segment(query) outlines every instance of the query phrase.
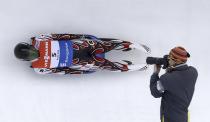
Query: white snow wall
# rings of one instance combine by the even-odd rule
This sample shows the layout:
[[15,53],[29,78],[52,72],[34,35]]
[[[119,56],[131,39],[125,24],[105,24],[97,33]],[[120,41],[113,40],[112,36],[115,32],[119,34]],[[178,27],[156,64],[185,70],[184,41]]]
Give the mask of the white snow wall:
[[29,63],[16,60],[13,54],[13,48],[19,42],[23,41],[27,42],[33,36],[44,33],[77,33],[92,34],[99,37],[107,37],[118,38],[126,40],[134,40],[150,46],[152,50],[152,56],[162,56],[170,51],[170,49],[178,45],[183,46],[192,54],[188,64],[195,66],[198,70],[199,76],[196,86],[194,97],[190,106],[191,116],[191,122],[208,122],[210,111],[210,100],[209,96],[210,86],[209,71],[210,53],[208,41],[210,41],[210,0],[0,0],[0,52],[1,56],[0,61],[0,122],[159,122],[159,111],[160,99],[156,99],[151,96],[149,89],[149,81],[153,66],[144,72],[118,73],[97,73],[88,75],[44,76],[35,74],[29,66]]

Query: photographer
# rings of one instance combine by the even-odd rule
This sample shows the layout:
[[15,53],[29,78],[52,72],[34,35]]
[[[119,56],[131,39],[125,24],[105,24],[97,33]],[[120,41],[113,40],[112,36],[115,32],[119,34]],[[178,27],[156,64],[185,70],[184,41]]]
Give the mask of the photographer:
[[[182,47],[175,47],[170,51],[169,55],[166,55],[162,58],[147,57],[147,63],[150,64],[154,64],[154,71],[151,77],[150,82],[150,86],[151,94],[156,98],[162,97],[160,114],[161,122],[186,122],[189,120],[188,115],[188,108],[190,104],[194,91],[195,85],[197,78],[198,74],[196,69],[193,67],[186,64],[187,60],[190,56],[188,52]],[[159,77],[159,73],[161,68],[161,65],[163,65],[163,69],[167,69],[166,70],[165,74],[164,74]]]

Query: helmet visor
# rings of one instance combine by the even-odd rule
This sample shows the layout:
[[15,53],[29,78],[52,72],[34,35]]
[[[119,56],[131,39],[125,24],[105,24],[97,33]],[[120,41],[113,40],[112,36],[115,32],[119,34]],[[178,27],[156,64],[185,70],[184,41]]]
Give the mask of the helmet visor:
[[31,61],[38,58],[39,56],[39,51],[35,48],[32,46],[31,45],[28,49],[24,49],[28,52],[27,54],[23,60],[27,61]]

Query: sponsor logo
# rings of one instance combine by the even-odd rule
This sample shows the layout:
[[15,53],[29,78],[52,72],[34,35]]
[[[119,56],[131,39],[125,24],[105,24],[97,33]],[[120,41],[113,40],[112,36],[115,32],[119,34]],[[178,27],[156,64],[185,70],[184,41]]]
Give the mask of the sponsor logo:
[[67,66],[66,63],[60,63],[61,68],[62,67],[66,67]]
[[68,58],[69,54],[69,48],[67,43],[65,43],[66,53],[65,63],[67,63],[69,59],[69,56]]
[[52,53],[52,57],[56,57],[57,54],[56,53]]
[[48,54],[49,51],[48,46],[48,41],[46,41],[45,44],[45,49],[44,62],[44,66],[47,67],[48,65],[48,64],[50,57]]

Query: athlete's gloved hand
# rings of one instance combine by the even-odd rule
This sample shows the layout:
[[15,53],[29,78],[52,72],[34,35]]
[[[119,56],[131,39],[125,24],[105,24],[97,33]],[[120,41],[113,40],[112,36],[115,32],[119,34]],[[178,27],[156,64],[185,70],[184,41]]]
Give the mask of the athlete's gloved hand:
[[154,67],[153,73],[159,74],[161,67],[161,65],[159,65],[155,64]]

